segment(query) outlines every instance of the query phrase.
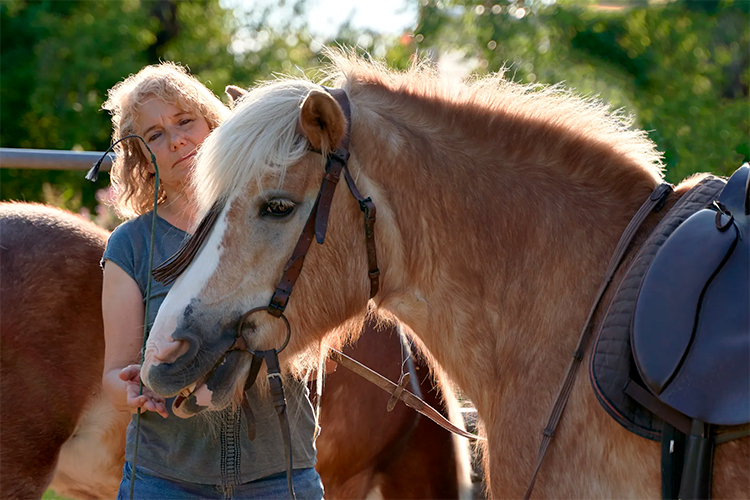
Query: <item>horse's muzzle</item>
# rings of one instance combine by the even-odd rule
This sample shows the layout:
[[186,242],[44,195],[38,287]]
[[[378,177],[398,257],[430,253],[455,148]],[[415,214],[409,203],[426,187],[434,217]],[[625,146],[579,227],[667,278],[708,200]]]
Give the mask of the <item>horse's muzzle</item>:
[[157,363],[147,355],[142,370],[143,381],[151,390],[165,397],[170,397],[176,395],[182,390],[204,377],[217,363],[233,344],[235,339],[235,333],[233,329],[224,329],[217,340],[210,343],[203,339],[196,331],[178,328],[172,335],[173,339],[186,343],[188,347],[186,352],[171,363]]

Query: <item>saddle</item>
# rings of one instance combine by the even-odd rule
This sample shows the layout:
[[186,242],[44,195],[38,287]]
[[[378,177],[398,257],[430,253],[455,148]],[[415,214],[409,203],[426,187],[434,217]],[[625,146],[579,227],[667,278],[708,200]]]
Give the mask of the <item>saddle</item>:
[[707,177],[681,198],[657,226],[635,256],[613,296],[598,329],[589,367],[590,379],[599,402],[614,419],[629,430],[643,437],[662,442],[662,496],[666,498],[697,498],[709,498],[713,447],[717,443],[746,435],[750,412],[750,235],[749,165],[744,165],[727,182],[712,176]]
[[747,200],[750,167],[744,165],[729,180],[718,200],[711,207],[698,211],[681,224],[660,248],[646,274],[636,303],[631,332],[631,342],[636,366],[646,387],[664,403],[691,418],[716,425],[740,425],[750,422],[750,219]]

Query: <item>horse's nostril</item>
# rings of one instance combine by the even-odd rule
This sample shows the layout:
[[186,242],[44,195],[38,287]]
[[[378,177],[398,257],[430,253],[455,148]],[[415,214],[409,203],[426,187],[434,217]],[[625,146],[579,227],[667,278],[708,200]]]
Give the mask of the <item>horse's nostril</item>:
[[154,360],[165,363],[171,363],[186,353],[189,349],[189,342],[182,340],[170,340],[166,341],[157,341],[153,343],[154,351]]

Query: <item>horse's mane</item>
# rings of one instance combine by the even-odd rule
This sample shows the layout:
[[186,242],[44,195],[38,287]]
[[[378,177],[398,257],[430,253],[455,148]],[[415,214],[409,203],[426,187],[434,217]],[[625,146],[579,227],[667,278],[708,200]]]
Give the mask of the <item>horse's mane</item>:
[[[441,77],[434,68],[425,63],[417,63],[408,71],[394,71],[382,63],[364,59],[351,52],[328,50],[327,55],[333,63],[321,72],[325,80],[347,90],[351,97],[354,87],[379,87],[386,91],[368,101],[368,112],[387,108],[385,101],[379,106],[376,99],[392,99],[392,95],[410,96],[498,115],[521,121],[541,123],[581,140],[605,144],[626,163],[634,165],[656,181],[661,179],[661,156],[644,131],[631,128],[633,119],[620,110],[613,111],[600,99],[580,97],[560,85],[521,84],[505,79],[505,71],[458,84]],[[297,129],[300,106],[309,91],[320,87],[309,78],[282,77],[274,81],[260,83],[243,97],[233,113],[206,141],[202,147],[194,181],[198,184],[199,205],[206,212],[218,198],[226,198],[252,180],[260,182],[261,177],[269,173],[276,175],[281,183],[287,166],[301,159],[308,147]]]
[[277,172],[280,183],[287,166],[301,159],[307,150],[307,143],[296,131],[300,105],[311,89],[317,87],[311,81],[291,78],[261,83],[245,95],[236,105],[233,114],[205,140],[200,149],[193,178],[198,206],[202,215],[208,211],[217,199],[228,198],[235,189],[241,189],[252,179],[259,180],[267,172]]

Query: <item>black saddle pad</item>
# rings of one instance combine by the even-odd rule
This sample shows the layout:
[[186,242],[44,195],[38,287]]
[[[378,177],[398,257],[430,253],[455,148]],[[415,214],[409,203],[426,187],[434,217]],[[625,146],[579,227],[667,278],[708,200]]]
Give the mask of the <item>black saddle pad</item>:
[[714,209],[703,209],[689,217],[662,245],[645,275],[636,304],[632,326],[631,344],[637,369],[646,387],[664,403],[691,418],[718,425],[740,425],[750,422],[750,218],[747,214],[746,201],[750,167],[744,165],[730,178]]
[[649,439],[660,441],[663,423],[659,417],[641,406],[623,391],[630,378],[640,383],[640,377],[633,361],[630,334],[635,304],[643,277],[660,247],[675,230],[694,213],[706,207],[718,198],[726,183],[717,177],[709,176],[696,185],[692,190],[683,196],[660,222],[639,250],[616,289],[597,330],[589,367],[589,374],[593,389],[602,407],[619,423],[632,432]]

